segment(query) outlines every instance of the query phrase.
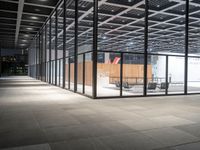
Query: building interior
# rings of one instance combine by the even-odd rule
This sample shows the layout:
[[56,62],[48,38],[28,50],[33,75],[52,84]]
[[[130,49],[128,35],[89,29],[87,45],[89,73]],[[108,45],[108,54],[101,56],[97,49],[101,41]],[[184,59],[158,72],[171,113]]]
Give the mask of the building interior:
[[198,115],[200,111],[200,75],[200,1],[196,0],[0,0],[0,114],[0,136],[6,137],[0,140],[0,150],[27,150],[31,149],[52,150],[95,150],[99,149],[112,150],[195,150],[200,149],[200,121]]

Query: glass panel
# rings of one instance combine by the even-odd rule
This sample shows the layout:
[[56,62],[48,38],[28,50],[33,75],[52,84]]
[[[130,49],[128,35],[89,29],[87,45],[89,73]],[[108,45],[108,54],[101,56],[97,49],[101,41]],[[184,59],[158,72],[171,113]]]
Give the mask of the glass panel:
[[[143,95],[144,79],[144,64],[143,66],[144,60],[144,55],[142,54],[135,54],[125,53],[123,56],[123,73],[122,92],[123,96],[138,95]],[[118,82],[116,85],[116,86],[120,86],[119,81]]]
[[55,60],[51,61],[51,83],[54,84],[55,84]]
[[171,53],[179,55],[184,55],[185,49],[185,0],[176,0],[178,1],[170,0],[149,0],[149,25],[148,46],[148,52],[151,53],[158,53],[171,54]]
[[74,57],[70,57],[70,89],[73,90],[74,90]]
[[166,89],[168,89],[168,84],[166,84],[166,56],[152,55],[151,54],[148,58],[149,62],[148,66],[147,75],[148,80],[147,81],[147,93],[148,95],[152,95],[165,94]]
[[54,14],[51,18],[51,53],[52,67],[52,71],[51,69],[52,73],[52,84],[55,84],[55,16]]
[[109,53],[99,52],[98,55],[97,72],[97,96],[119,96],[120,94],[120,89],[117,85],[117,84],[120,80],[120,54],[116,53]]
[[[79,0],[78,3],[79,14],[78,31],[78,53],[83,53],[88,51],[92,51],[93,35],[93,11],[90,10],[93,10],[93,1],[83,0]],[[86,12],[88,13],[86,16]]]
[[[200,8],[200,1],[198,0],[192,0],[190,1],[189,14],[189,48],[188,50],[189,56],[200,56],[200,29],[199,31],[200,27],[200,22],[199,17],[200,19],[200,12],[199,14]],[[191,74],[190,72],[187,73]]]
[[[57,38],[58,36],[57,51],[57,57],[59,60],[59,74],[60,76],[59,81],[57,81],[62,88],[63,86],[63,18],[62,13],[63,15],[63,9],[59,9],[57,10],[58,12],[58,33]],[[63,4],[62,3],[61,8],[63,8]]]
[[69,59],[67,56],[65,64],[65,88],[68,89],[69,87],[69,80],[68,82],[69,78],[69,68],[70,70],[69,66],[70,68],[69,63]]
[[61,59],[59,60],[60,64],[60,86],[63,87],[63,59]]
[[85,94],[92,96],[92,79],[93,81],[92,70],[93,70],[92,67],[92,62],[93,64],[92,57],[92,53],[85,53]]
[[200,58],[189,57],[188,60],[188,93],[200,93],[200,69],[196,69],[199,68],[200,68]]
[[[145,0],[108,0],[108,3],[100,3],[99,10],[99,14],[98,21],[99,19],[98,38],[98,50],[101,51],[119,51],[140,52],[144,52],[144,16],[145,12],[144,7]],[[89,15],[88,19],[89,18],[93,19]]]
[[184,93],[184,57],[181,57],[169,56],[168,63],[168,76],[169,86],[168,93],[171,94]]
[[49,62],[47,62],[46,65],[46,81],[49,82]]
[[78,55],[78,59],[77,70],[77,80],[78,78],[77,85],[77,91],[81,93],[83,93],[83,55]]
[[[75,41],[74,43],[75,29],[75,1],[73,1],[69,3],[66,3],[66,36],[66,42],[65,40],[66,46],[66,56],[64,57],[69,57],[73,55],[74,55],[74,49]],[[65,63],[66,65],[66,82],[69,82],[71,91],[72,90],[74,90],[74,57],[71,57],[70,60],[70,64],[68,64],[67,58]],[[66,83],[66,88],[68,88],[68,83]],[[70,76],[70,81],[68,81],[68,77]],[[70,73],[68,70],[69,66],[70,68]]]
[[59,79],[60,75],[59,76],[60,71],[59,60],[55,60],[57,61],[57,85],[59,85],[60,81],[59,83],[60,77]]

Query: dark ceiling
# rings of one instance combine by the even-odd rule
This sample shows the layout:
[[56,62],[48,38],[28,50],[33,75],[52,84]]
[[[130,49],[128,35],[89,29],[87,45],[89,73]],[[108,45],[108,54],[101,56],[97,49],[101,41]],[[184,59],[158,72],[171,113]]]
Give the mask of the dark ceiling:
[[54,9],[59,0],[0,0],[0,46],[4,48],[27,48],[30,44],[33,37],[39,30],[45,22],[46,20],[50,14]]

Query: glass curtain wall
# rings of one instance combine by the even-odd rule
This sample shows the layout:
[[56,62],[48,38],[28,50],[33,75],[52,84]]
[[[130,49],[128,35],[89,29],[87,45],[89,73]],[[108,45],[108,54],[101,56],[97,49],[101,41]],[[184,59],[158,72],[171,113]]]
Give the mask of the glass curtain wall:
[[144,77],[144,42],[145,8],[144,6],[145,0],[127,1],[108,0],[107,3],[101,1],[99,2],[98,27],[98,48],[97,71],[97,96],[120,96],[143,95]]
[[66,43],[66,50],[65,48],[66,53],[65,72],[65,88],[69,89],[73,91],[74,91],[74,52],[75,46],[74,48],[75,42],[75,8],[75,1],[67,0],[66,3],[66,36],[65,34],[66,38],[65,45]]
[[[58,62],[57,73],[58,78],[57,82],[60,87],[63,87],[63,9],[57,9],[58,13],[57,11],[57,21],[58,19],[57,24],[57,62],[58,60],[57,64]],[[61,5],[61,8],[63,8],[63,2]]]
[[55,13],[54,13],[51,18],[51,83],[54,84],[55,84],[55,77],[56,79],[55,74],[56,69],[55,62]]
[[93,1],[91,0],[92,1],[79,0],[78,3],[78,25],[77,49],[77,55],[78,53],[77,60],[77,92],[82,93],[84,93],[88,95],[91,95],[92,77],[92,62],[90,57],[92,49],[93,49]]
[[[116,97],[162,95],[179,94],[196,93],[200,93],[200,80],[199,76],[200,72],[198,68],[200,67],[199,36],[200,21],[199,20],[200,2],[193,0],[123,0],[66,0],[66,7],[63,0],[57,8],[57,13],[54,11],[44,27],[40,32],[40,38],[37,34],[30,49],[29,55],[32,55],[36,58],[29,60],[29,69],[30,75],[42,80],[46,79],[47,82],[63,87],[65,82],[65,88],[86,95],[95,97]],[[95,2],[98,2],[98,15],[94,17],[95,12],[94,7]],[[93,84],[93,78],[97,78],[96,85]],[[97,49],[97,55],[93,52]]]
[[[148,71],[150,76],[147,80],[147,94],[179,94],[184,93],[184,57],[179,57],[180,55],[183,56],[185,55],[185,25],[186,21],[185,17],[186,7],[186,1],[184,0],[173,1],[167,0],[155,1],[149,0],[148,3],[149,3],[148,30]],[[169,57],[168,63],[166,58],[167,54]],[[158,55],[149,55],[153,53]],[[176,63],[177,67],[173,67]],[[175,55],[171,57],[170,55]]]

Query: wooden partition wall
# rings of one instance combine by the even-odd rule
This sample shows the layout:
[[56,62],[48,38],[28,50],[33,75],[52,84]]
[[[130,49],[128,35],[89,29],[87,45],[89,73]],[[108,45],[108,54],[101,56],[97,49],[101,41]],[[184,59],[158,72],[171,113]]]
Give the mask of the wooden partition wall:
[[[144,72],[144,65],[140,64],[123,64],[123,82],[128,82],[130,84],[143,84]],[[98,67],[98,73],[103,75],[104,76],[109,76],[109,83],[112,84],[117,83],[115,82],[120,82],[120,64],[100,64],[99,62]],[[152,77],[152,65],[148,65],[147,76],[148,79],[151,79]]]
[[[92,63],[91,61],[87,62],[86,60],[85,65],[85,85],[91,86],[92,84]],[[78,80],[77,83],[79,84],[83,84],[83,63],[78,63],[78,78],[77,76]],[[74,63],[71,63],[70,66],[70,82],[72,82],[73,84],[74,80]],[[66,81],[68,81],[68,64],[66,64]]]
[[[144,65],[140,64],[124,64],[123,67],[123,81],[131,82],[132,83],[139,82],[143,82],[144,70]],[[109,77],[109,81],[111,84],[115,82],[119,82],[120,78],[120,64],[110,64],[98,63],[97,65],[98,71],[98,75],[104,76],[108,76]],[[92,84],[92,62],[87,62],[86,60],[85,65],[85,85],[91,86]],[[82,84],[83,82],[83,63],[78,63],[78,84]],[[74,63],[71,63],[70,66],[70,82],[74,82]],[[147,78],[150,79],[152,78],[152,66],[150,65],[148,65],[148,71]],[[68,81],[68,64],[66,64],[66,81]]]

